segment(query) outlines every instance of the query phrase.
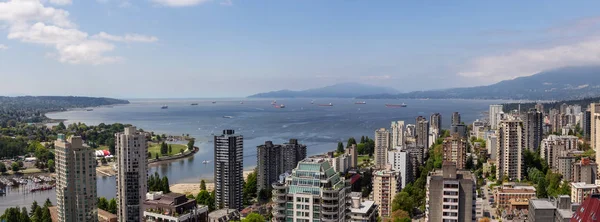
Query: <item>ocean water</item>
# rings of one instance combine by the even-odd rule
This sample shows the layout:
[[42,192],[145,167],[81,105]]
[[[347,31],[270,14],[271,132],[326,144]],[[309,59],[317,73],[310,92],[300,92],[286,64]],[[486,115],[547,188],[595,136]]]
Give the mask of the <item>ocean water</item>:
[[[201,149],[194,156],[169,163],[150,166],[150,173],[158,172],[169,177],[170,183],[197,182],[201,179],[213,180],[213,152],[212,135],[220,135],[224,129],[233,129],[244,137],[244,166],[251,170],[256,164],[256,147],[268,140],[278,143],[286,142],[291,138],[298,139],[300,143],[306,144],[309,155],[322,153],[336,149],[338,140],[346,142],[350,135],[358,139],[363,135],[373,137],[376,129],[384,127],[389,129],[391,121],[403,120],[408,124],[414,124],[416,116],[422,115],[429,119],[430,115],[436,112],[441,113],[444,128],[449,127],[451,114],[456,111],[461,113],[462,121],[469,123],[477,119],[482,119],[490,104],[503,103],[507,101],[475,100],[366,100],[367,104],[353,104],[357,101],[350,99],[317,99],[312,105],[310,99],[279,99],[276,104],[285,104],[286,108],[276,108],[271,104],[274,100],[257,99],[166,99],[154,100],[130,100],[131,104],[95,108],[91,111],[79,110],[47,114],[48,118],[67,119],[66,123],[82,122],[92,126],[101,123],[127,123],[155,133],[175,135],[188,134],[196,138],[196,145]],[[41,203],[48,197],[55,202],[54,190],[34,195],[12,192],[8,195],[0,198],[0,212],[11,206],[29,206],[34,199]],[[99,177],[97,181],[98,185],[98,195],[110,198],[115,196],[115,177]],[[406,103],[409,107],[401,108],[386,108],[384,104],[399,104]],[[202,160],[211,160],[211,164],[203,164]],[[162,105],[167,105],[169,109],[161,109]],[[334,106],[317,106],[330,103]],[[197,106],[189,105],[198,102]]]

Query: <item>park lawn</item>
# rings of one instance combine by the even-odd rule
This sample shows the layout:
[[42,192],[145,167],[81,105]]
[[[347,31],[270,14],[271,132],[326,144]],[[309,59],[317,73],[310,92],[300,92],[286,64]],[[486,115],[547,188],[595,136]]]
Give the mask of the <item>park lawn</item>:
[[[149,152],[151,153],[151,158],[155,158],[156,154],[160,155],[158,156],[162,156],[164,155],[160,154],[160,144],[154,143],[149,143],[148,146],[149,146],[148,151]],[[172,146],[172,152],[167,155],[168,156],[179,154],[181,149],[185,150],[184,151],[188,148],[187,147],[186,145],[178,144],[168,144]]]
[[[39,173],[43,172],[43,171],[37,168],[26,168],[28,169],[20,170],[19,173],[24,174],[28,174]],[[8,172],[7,173],[11,175],[15,173],[16,172],[10,171]]]
[[358,165],[361,165],[365,163],[364,160],[371,160],[370,163],[373,163],[372,157],[371,159],[368,155],[359,155],[357,159],[358,163]]
[[109,150],[109,147],[105,145],[100,145],[100,146],[95,149],[97,150]]

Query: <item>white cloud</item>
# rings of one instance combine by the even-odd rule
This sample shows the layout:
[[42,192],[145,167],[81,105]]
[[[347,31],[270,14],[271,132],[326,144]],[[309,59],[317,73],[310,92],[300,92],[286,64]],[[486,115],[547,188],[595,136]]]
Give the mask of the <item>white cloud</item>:
[[[58,51],[55,53],[51,53],[57,60],[64,63],[77,64],[94,64],[94,65],[118,62],[124,59],[120,57],[106,54],[115,50],[116,46],[108,41],[125,42],[154,42],[158,40],[156,37],[137,34],[128,34],[124,36],[115,36],[102,32],[92,37],[86,32],[79,30],[74,23],[68,19],[69,13],[61,9],[57,9],[50,7],[45,7],[40,0],[11,0],[7,2],[0,2],[0,22],[5,22],[8,26],[8,39],[54,47]],[[56,4],[71,2],[64,0],[49,0]]]
[[94,38],[118,42],[138,42],[149,43],[158,41],[158,38],[153,36],[148,36],[137,34],[127,34],[124,36],[117,36],[108,34],[104,32],[100,32],[100,33],[92,37]]
[[49,2],[56,5],[68,5],[72,4],[72,0],[50,0]]
[[154,2],[163,5],[171,7],[180,7],[193,6],[197,5],[211,1],[212,0],[151,0]]
[[517,77],[531,75],[543,71],[567,66],[600,65],[600,37],[582,41],[575,43],[559,45],[545,48],[535,49],[523,49],[517,50],[501,55],[484,56],[472,60],[459,74],[461,76],[478,78],[490,82],[516,78]]
[[233,4],[232,0],[223,0],[220,4],[220,5],[227,6],[232,6]]
[[1,44],[0,44],[0,50],[5,50],[9,48],[5,45]]

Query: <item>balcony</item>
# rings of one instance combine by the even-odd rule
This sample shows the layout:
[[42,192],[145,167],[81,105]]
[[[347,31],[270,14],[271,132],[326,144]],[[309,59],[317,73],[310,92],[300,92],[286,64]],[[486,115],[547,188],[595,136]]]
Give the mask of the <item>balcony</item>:
[[340,206],[336,203],[323,203],[322,202],[321,207],[331,208],[334,208]]
[[280,198],[275,198],[274,201],[275,203],[282,204],[287,202],[287,200],[283,198],[284,199]]
[[275,211],[274,213],[273,211],[273,216],[277,218],[285,218],[286,216],[286,214],[284,213],[279,212]]
[[338,200],[338,197],[336,196],[327,196],[325,195],[321,198],[324,200]]

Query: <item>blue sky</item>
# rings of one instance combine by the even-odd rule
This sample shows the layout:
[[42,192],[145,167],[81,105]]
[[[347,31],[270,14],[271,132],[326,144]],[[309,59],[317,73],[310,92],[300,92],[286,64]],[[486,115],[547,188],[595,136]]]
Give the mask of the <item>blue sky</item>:
[[497,1],[448,1],[286,0],[43,0],[0,0],[0,77],[2,81],[0,95],[79,95],[127,98],[142,97],[238,97],[260,92],[284,89],[298,90],[344,82],[358,82],[391,87],[404,91],[483,85],[564,66],[600,65],[600,1]]

